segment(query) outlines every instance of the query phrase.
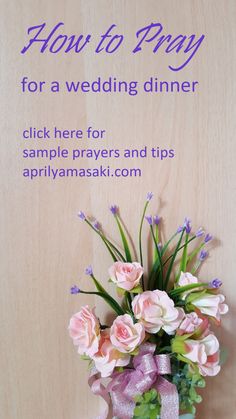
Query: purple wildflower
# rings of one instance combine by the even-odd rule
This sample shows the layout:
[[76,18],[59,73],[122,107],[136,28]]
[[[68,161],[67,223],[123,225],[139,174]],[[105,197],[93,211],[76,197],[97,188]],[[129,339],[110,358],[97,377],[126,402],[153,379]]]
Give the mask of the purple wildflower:
[[178,233],[182,232],[185,227],[185,229],[187,234],[189,234],[191,231],[191,221],[190,219],[186,217],[184,220],[184,224],[183,225],[178,227],[177,232]]
[[209,284],[209,287],[212,288],[218,289],[218,288],[222,286],[222,281],[216,278],[217,279],[212,280]]
[[208,256],[208,252],[203,249],[202,249],[199,255],[199,259],[202,263]]
[[80,293],[80,289],[75,285],[70,288],[70,293],[73,294],[79,294]]
[[153,220],[155,225],[159,225],[161,218],[157,215],[156,214],[153,218]]
[[158,243],[158,248],[160,252],[162,249],[162,243]]
[[145,217],[145,218],[150,226],[151,224],[152,226],[153,220],[151,215],[150,215],[148,216]]
[[81,220],[85,220],[86,217],[85,214],[81,211],[78,212],[78,216]]
[[147,196],[146,200],[149,201],[152,199],[153,195],[153,193],[152,192],[148,192],[147,195]]
[[100,224],[97,220],[93,222],[93,227],[98,231],[100,231],[101,227],[101,225]]
[[118,206],[116,205],[112,205],[111,207],[110,205],[110,210],[113,215],[116,215],[118,212]]
[[186,217],[184,221],[184,226],[186,230],[186,232],[188,235],[191,231],[191,221],[190,219]]
[[85,270],[85,274],[87,275],[91,275],[89,276],[93,275],[93,272],[92,267],[90,264]]
[[205,233],[202,227],[199,227],[199,228],[195,234],[196,237],[202,237]]
[[205,239],[204,237],[204,242],[207,243],[213,239],[213,236],[209,234],[206,234]]

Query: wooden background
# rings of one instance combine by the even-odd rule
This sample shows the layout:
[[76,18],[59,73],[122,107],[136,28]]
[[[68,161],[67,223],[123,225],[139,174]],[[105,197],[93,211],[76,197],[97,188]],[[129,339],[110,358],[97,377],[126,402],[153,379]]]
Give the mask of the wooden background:
[[[209,380],[202,404],[199,408],[197,419],[232,419],[235,415],[235,312],[235,209],[236,205],[235,182],[235,131],[236,119],[235,110],[236,88],[235,80],[236,0],[169,0],[163,1],[145,0],[90,0],[78,1],[15,0],[1,2],[1,177],[1,321],[0,358],[1,384],[0,419],[92,419],[104,405],[92,395],[87,385],[87,365],[80,360],[68,336],[67,327],[70,316],[84,304],[96,305],[100,317],[106,316],[108,310],[100,300],[83,296],[70,296],[68,290],[75,283],[92,290],[92,285],[83,273],[86,266],[91,263],[98,277],[105,285],[110,259],[99,241],[76,216],[79,208],[101,221],[105,230],[118,239],[113,220],[108,210],[110,203],[118,203],[131,234],[135,236],[146,192],[152,190],[155,195],[150,211],[157,211],[163,218],[166,237],[181,223],[185,214],[192,218],[194,228],[202,225],[216,237],[211,255],[202,270],[204,278],[220,277],[224,283],[223,289],[230,307],[230,314],[225,317],[218,335],[230,353],[229,360],[218,377]],[[143,170],[143,178],[61,179],[57,181],[46,179],[31,181],[24,179],[21,174],[24,163],[20,153],[23,147],[21,132],[29,126],[56,126],[65,129],[84,129],[89,125],[107,130],[104,147],[119,148],[149,145],[175,148],[176,158],[168,161],[148,160],[137,162]],[[141,94],[135,97],[114,94],[86,95],[58,93],[21,94],[20,83],[23,76],[40,81],[93,79],[98,76],[142,80],[151,76],[172,80],[199,80],[199,88],[197,94]],[[26,31],[29,26],[45,22],[50,26],[64,20],[68,33],[92,33],[98,35],[114,22],[126,37],[126,48],[112,56],[94,55],[89,49],[82,54],[53,55],[31,52],[23,57],[19,52],[26,43]],[[176,74],[167,69],[171,58],[161,54],[153,55],[149,49],[134,56],[126,51],[134,44],[136,30],[153,21],[162,22],[165,32],[176,34],[206,34],[206,40],[188,67]],[[91,167],[95,164],[87,160],[84,164]]]

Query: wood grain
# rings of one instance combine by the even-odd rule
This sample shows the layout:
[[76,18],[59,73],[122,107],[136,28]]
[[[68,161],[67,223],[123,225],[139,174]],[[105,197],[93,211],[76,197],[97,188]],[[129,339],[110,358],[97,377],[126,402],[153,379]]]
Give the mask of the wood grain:
[[[236,95],[235,80],[236,0],[165,0],[95,0],[48,1],[15,0],[11,2],[1,1],[1,178],[1,340],[1,386],[0,419],[92,419],[104,405],[92,395],[87,385],[87,367],[79,358],[68,336],[67,329],[68,319],[83,304],[96,305],[100,316],[106,316],[108,312],[101,301],[83,296],[78,298],[68,295],[68,289],[75,282],[92,289],[83,273],[87,264],[91,263],[105,285],[110,260],[98,239],[88,232],[86,226],[78,221],[76,214],[81,209],[101,220],[105,229],[119,239],[107,207],[112,203],[118,203],[131,233],[135,238],[144,197],[150,189],[156,194],[150,210],[157,211],[164,219],[165,235],[170,234],[187,214],[192,218],[194,229],[203,224],[217,239],[211,256],[201,272],[207,278],[217,277],[222,278],[231,312],[224,320],[222,329],[217,332],[224,345],[229,348],[230,356],[220,375],[214,379],[209,379],[203,402],[199,408],[198,419],[232,419],[235,415],[235,332],[234,321],[236,298],[234,273],[236,224],[235,219],[236,196],[235,185],[235,128],[236,123],[235,106]],[[85,129],[89,125],[107,130],[107,137],[103,144],[105,148],[141,147],[145,145],[174,148],[177,156],[172,160],[161,161],[149,159],[138,162],[143,171],[143,178],[60,179],[56,181],[44,178],[32,181],[23,178],[21,174],[24,163],[19,155],[22,147],[21,131],[31,125],[39,126]],[[23,56],[19,53],[26,39],[26,28],[45,21],[51,25],[63,20],[71,33],[90,32],[100,34],[112,21],[126,34],[127,46],[131,46],[137,28],[152,21],[159,21],[172,33],[206,33],[206,42],[190,65],[178,74],[170,74],[167,56],[150,54],[148,50],[136,56],[127,53],[125,49],[112,56],[97,55],[87,52],[80,55],[48,55],[32,53]],[[93,79],[99,76],[143,80],[151,76],[164,79],[199,80],[199,88],[197,94],[140,94],[135,97],[112,94],[93,95],[65,94],[21,94],[20,81],[24,75],[37,80]],[[84,164],[91,168],[94,164],[88,160]],[[114,166],[120,165],[115,161],[111,161]]]

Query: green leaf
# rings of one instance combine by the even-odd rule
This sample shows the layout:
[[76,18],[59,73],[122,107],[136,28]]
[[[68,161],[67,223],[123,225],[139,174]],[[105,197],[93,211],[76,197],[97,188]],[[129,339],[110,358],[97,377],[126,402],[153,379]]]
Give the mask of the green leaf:
[[[159,229],[157,224],[155,227],[155,237],[156,243],[159,243]],[[156,246],[154,248],[153,262],[155,262],[155,261],[158,257]]]
[[143,291],[142,287],[140,286],[142,285],[139,285],[137,286],[128,292],[135,294],[142,293]]
[[125,312],[122,308],[109,294],[105,294],[101,292],[93,292],[80,290],[80,293],[91,295],[97,295],[104,299],[109,306],[119,315],[121,315],[125,314]]
[[158,248],[158,243],[156,241],[155,234],[154,236],[153,226],[151,225],[150,227],[152,236],[156,250],[158,258],[160,269],[160,284],[157,284],[157,288],[163,289],[163,269],[162,258],[159,247]]
[[81,360],[89,361],[92,359],[86,355],[82,355],[80,356]]
[[190,255],[189,256],[187,260],[187,264],[191,262],[194,258],[200,251],[204,246],[205,244],[204,242],[202,243],[194,249]]
[[185,243],[184,247],[181,261],[180,266],[180,272],[178,276],[179,279],[179,277],[181,272],[185,272],[186,271],[187,259],[188,255],[187,254],[188,240],[189,234],[186,234]]
[[195,284],[191,284],[184,286],[178,287],[170,291],[169,294],[170,297],[175,297],[182,294],[183,293],[187,291],[205,286],[209,287],[209,283],[193,283]]
[[101,232],[94,228],[94,227],[87,218],[86,220],[85,218],[85,222],[92,228],[92,230],[96,232],[102,240],[110,254],[114,262],[118,261],[117,260],[117,258],[113,251],[111,249],[105,237]]
[[[172,254],[164,261],[163,265],[164,267],[173,256],[173,254]],[[192,236],[194,237],[190,237],[192,238],[188,240],[188,244],[197,238],[195,237],[197,236]],[[185,244],[181,246],[180,246],[178,250],[178,252],[184,248]]]
[[125,262],[125,258],[122,254],[113,243],[109,240],[103,235],[102,236],[106,242],[114,251],[117,255],[118,259],[123,260],[121,261]]
[[142,230],[144,219],[149,202],[150,201],[146,201],[143,212],[141,219],[139,231],[139,246],[140,258],[140,262],[143,267],[143,263],[142,248]]
[[[159,258],[158,258],[154,261],[148,280],[148,289],[153,289],[152,286],[152,280],[155,273],[157,276],[159,269],[160,271],[160,265]],[[161,257],[163,257],[168,248],[168,247],[171,242],[176,236],[178,233],[176,232],[165,244],[160,252],[161,253]],[[163,268],[164,266],[168,260],[163,263]]]
[[195,292],[195,291],[188,295],[186,299],[186,305],[188,305],[188,304],[193,302],[198,298],[202,296],[206,293],[207,289],[202,290],[204,291]]
[[117,214],[115,214],[115,217],[118,227],[121,237],[126,256],[126,261],[128,262],[132,262],[132,259],[131,254],[126,236],[122,227],[121,223]]
[[176,247],[170,262],[166,276],[164,287],[164,289],[167,289],[170,277],[175,260],[178,252],[179,251],[183,236],[183,235],[185,231],[185,227],[182,232],[179,240]]
[[93,280],[94,283],[98,291],[105,294],[109,295],[107,292],[102,286],[99,281],[95,278],[93,274],[91,275],[90,275]]
[[135,406],[133,419],[157,419],[158,416],[160,412],[160,399],[159,395],[156,391],[155,389],[152,389],[142,395],[138,396],[135,397],[136,406]]
[[119,287],[116,287],[117,293],[120,298],[124,296],[126,292],[125,290]]

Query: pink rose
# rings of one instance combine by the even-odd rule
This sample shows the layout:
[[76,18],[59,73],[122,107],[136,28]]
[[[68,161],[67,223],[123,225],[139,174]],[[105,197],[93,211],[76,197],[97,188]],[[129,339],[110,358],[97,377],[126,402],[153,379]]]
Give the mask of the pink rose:
[[98,371],[100,372],[102,377],[107,377],[111,375],[115,367],[119,367],[128,365],[130,360],[130,355],[122,353],[115,349],[110,340],[109,330],[101,331],[101,338],[99,343],[99,347],[98,351],[92,358]]
[[173,300],[169,297],[165,291],[156,290],[154,291],[146,291],[136,296],[133,301],[132,304],[133,311],[136,319],[138,319],[140,323],[144,325],[146,331],[150,333],[156,333],[162,328],[166,333],[171,334],[177,329],[184,316],[184,311],[180,308],[175,308]]
[[185,340],[186,352],[183,356],[191,361],[198,364],[200,374],[204,376],[212,376],[217,375],[220,370],[219,359],[219,343],[217,339],[213,334],[209,334],[209,335],[199,340],[195,340],[189,339]]
[[199,309],[202,314],[210,316],[216,318],[217,321],[221,321],[220,320],[221,315],[226,314],[228,311],[228,305],[224,303],[225,299],[225,297],[221,294],[211,294],[207,292],[197,297],[190,303],[198,309]]
[[139,285],[139,283],[140,279],[143,274],[144,271],[142,267],[139,263],[135,262],[131,263],[126,263],[118,261],[119,262],[116,262],[109,268],[109,272],[110,278],[118,287],[126,290],[129,291]]
[[110,333],[110,338],[112,343],[116,349],[123,353],[131,353],[141,344],[145,337],[145,331],[143,325],[139,323],[134,323],[132,318],[129,314],[125,314],[117,317],[114,321]]
[[199,317],[196,312],[193,312],[186,314],[177,331],[177,335],[189,334],[193,334],[196,332],[201,336],[203,337],[203,335],[209,334],[209,322],[205,317],[204,319]]
[[70,320],[69,327],[68,326],[70,336],[73,340],[74,345],[78,346],[78,352],[81,354],[85,354],[91,357],[98,351],[99,342],[100,338],[100,326],[98,318],[94,315],[94,309],[91,310],[87,305],[81,308],[80,312],[74,314]]

